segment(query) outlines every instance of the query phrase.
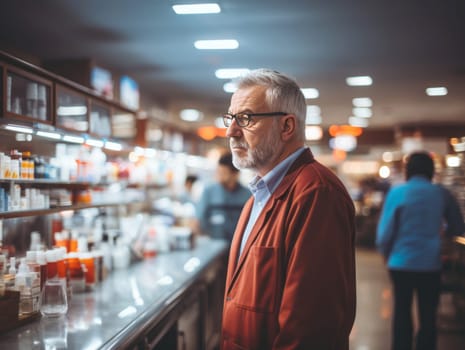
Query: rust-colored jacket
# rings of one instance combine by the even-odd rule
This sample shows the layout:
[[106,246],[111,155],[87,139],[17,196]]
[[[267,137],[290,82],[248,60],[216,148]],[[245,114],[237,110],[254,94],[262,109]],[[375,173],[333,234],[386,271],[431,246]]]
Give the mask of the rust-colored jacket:
[[295,349],[318,350],[348,350],[348,339],[354,321],[356,301],[354,240],[355,236],[353,203],[342,183],[332,172],[314,159],[310,150],[305,150],[293,164],[265,206],[251,232],[242,254],[238,257],[242,236],[252,208],[253,196],[245,205],[236,228],[230,252],[223,314],[222,349]]

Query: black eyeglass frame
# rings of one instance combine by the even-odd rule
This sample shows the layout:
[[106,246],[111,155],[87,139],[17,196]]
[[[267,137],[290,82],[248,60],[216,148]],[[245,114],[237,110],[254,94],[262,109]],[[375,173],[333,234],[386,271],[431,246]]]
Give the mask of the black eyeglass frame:
[[[241,112],[243,113],[231,114],[232,113],[227,113],[222,116],[225,127],[229,127],[232,123],[233,119],[235,120],[239,127],[243,127],[241,128],[247,127],[254,116],[266,117],[277,116],[284,116],[289,114],[290,113],[280,112],[273,112],[255,113],[251,113]],[[240,119],[237,117],[241,116],[242,118]]]

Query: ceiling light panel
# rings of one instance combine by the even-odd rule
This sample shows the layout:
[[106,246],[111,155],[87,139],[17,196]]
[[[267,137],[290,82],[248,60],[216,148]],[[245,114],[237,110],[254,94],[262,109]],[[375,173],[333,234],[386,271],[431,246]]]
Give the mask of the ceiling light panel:
[[364,118],[370,118],[372,115],[372,111],[370,108],[362,107],[356,107],[352,109],[352,112],[354,116]]
[[314,88],[302,88],[301,90],[303,94],[306,99],[315,99],[319,97],[319,93],[318,89]]
[[236,49],[240,46],[239,45],[238,41],[234,39],[223,39],[219,40],[198,40],[194,42],[194,46],[196,49],[203,50],[211,50],[232,49]]
[[347,85],[352,86],[371,86],[373,82],[372,78],[369,76],[353,76],[351,77],[347,77],[346,80]]
[[372,107],[373,103],[370,97],[359,97],[357,98],[353,98],[352,101],[354,107]]
[[199,110],[195,109],[184,109],[180,112],[180,116],[182,120],[190,122],[195,122],[201,120],[203,115],[202,114]]
[[233,82],[228,82],[223,85],[223,90],[228,93],[234,93],[237,89],[237,85]]
[[427,95],[430,96],[444,96],[448,94],[448,91],[446,87],[430,87],[425,90]]
[[180,15],[191,14],[211,14],[220,13],[221,11],[219,4],[215,3],[201,3],[197,4],[185,4],[173,5],[172,7],[175,13]]
[[215,71],[215,76],[219,79],[233,79],[241,76],[247,74],[250,70],[246,68],[230,68],[226,69],[219,69]]
[[305,130],[305,134],[306,140],[310,141],[314,141],[322,139],[323,135],[323,131],[321,127],[317,126],[306,126]]
[[320,116],[321,111],[320,107],[316,105],[307,105],[306,112],[306,124],[309,125],[316,125],[321,124],[322,120],[321,115]]
[[356,117],[354,116],[350,116],[348,119],[349,124],[352,126],[364,128],[368,127],[369,121],[369,119],[365,118]]

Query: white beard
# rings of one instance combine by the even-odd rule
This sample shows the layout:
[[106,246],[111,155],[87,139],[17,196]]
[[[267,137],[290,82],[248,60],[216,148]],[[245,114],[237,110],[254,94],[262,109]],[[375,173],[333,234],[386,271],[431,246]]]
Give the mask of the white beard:
[[[249,169],[255,171],[268,165],[273,163],[275,159],[277,159],[282,152],[284,146],[279,138],[278,123],[273,123],[272,127],[266,135],[261,139],[259,144],[252,151],[249,147],[245,140],[232,137],[230,139],[230,145],[232,152],[234,166],[239,169]],[[233,151],[233,147],[240,147],[247,150],[247,154],[245,157],[241,157]]]

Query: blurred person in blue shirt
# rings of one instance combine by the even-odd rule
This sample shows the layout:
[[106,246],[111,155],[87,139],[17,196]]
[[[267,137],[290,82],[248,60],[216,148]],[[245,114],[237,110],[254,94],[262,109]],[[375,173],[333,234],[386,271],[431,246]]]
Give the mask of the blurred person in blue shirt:
[[195,200],[193,194],[193,188],[195,183],[197,182],[198,178],[196,175],[191,174],[186,176],[184,184],[183,192],[179,195],[177,199],[182,203],[195,203]]
[[232,162],[232,153],[225,153],[219,159],[216,174],[217,182],[211,184],[205,188],[197,204],[196,213],[201,232],[206,234],[213,238],[217,238],[224,239],[231,242],[239,216],[244,205],[251,195],[251,192],[239,182],[239,170],[235,168]]
[[441,185],[432,183],[434,172],[434,161],[427,152],[415,152],[409,156],[406,166],[406,183],[394,186],[387,194],[377,228],[376,245],[385,258],[393,286],[394,304],[392,350],[413,349],[413,334],[412,311],[413,293],[416,292],[419,312],[419,327],[415,341],[415,350],[436,349],[437,337],[436,318],[440,292],[441,254],[441,243],[443,236],[462,235],[465,231],[465,226],[460,209],[453,195]]

